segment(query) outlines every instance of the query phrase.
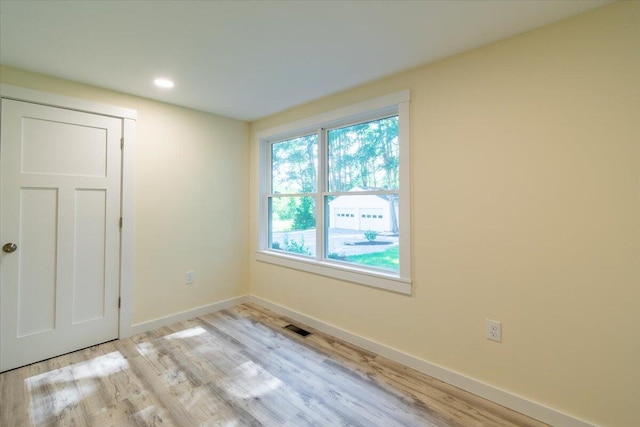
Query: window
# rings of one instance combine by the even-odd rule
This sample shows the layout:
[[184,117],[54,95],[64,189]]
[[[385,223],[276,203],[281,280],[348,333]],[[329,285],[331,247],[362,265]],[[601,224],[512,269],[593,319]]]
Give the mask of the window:
[[408,92],[402,92],[259,133],[255,136],[260,148],[260,210],[257,259],[353,282],[404,293],[411,294],[409,186]]

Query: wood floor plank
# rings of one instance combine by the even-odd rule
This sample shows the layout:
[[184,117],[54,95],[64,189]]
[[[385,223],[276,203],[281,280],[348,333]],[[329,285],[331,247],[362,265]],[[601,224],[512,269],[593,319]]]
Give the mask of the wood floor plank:
[[[419,402],[428,403],[428,408],[435,408],[440,415],[446,414],[448,407],[455,406],[458,410],[447,415],[443,421],[448,425],[479,426],[544,426],[544,424],[443,382],[351,344],[322,333],[310,327],[304,328],[314,334],[304,338],[291,334],[293,338],[304,342],[316,349],[322,351],[330,358],[334,359],[366,377],[374,380],[381,386],[394,392],[400,391],[401,395],[408,396]],[[255,310],[261,320],[267,324],[282,326],[295,322],[291,319],[278,315],[256,304],[246,304],[244,310],[248,312]]]
[[[426,410],[419,411],[422,416],[411,419],[404,415],[403,408],[410,414],[415,412],[407,407],[415,404],[398,401],[396,397],[386,393],[382,389],[366,384],[369,380],[354,376],[352,372],[343,369],[335,363],[328,370],[327,357],[303,346],[304,341],[298,342],[289,338],[281,331],[272,331],[270,336],[268,329],[252,336],[252,331],[264,326],[240,322],[229,313],[218,313],[211,315],[218,327],[232,334],[234,329],[238,335],[250,335],[253,347],[261,345],[251,357],[256,359],[269,350],[270,360],[280,356],[283,362],[289,364],[288,369],[293,372],[301,372],[307,390],[311,384],[319,388],[314,390],[318,396],[328,396],[329,406],[362,420],[368,421],[365,425],[379,424],[387,426],[400,425],[445,425],[437,412],[430,413]],[[289,323],[286,319],[280,323],[285,324]],[[295,379],[287,379],[288,382],[297,381]],[[463,425],[452,423],[448,425]],[[221,322],[226,318],[228,322]],[[291,348],[282,348],[287,345]]]
[[34,424],[30,418],[30,397],[25,385],[23,378],[27,368],[18,369],[0,374],[0,426],[9,426],[13,424],[25,426]]
[[313,334],[304,338],[282,327],[293,321],[256,304],[245,304],[221,311],[121,340],[114,341],[0,374],[0,426],[252,426],[323,427],[344,426],[423,427],[460,426],[541,427],[541,423],[365,350],[305,326]]

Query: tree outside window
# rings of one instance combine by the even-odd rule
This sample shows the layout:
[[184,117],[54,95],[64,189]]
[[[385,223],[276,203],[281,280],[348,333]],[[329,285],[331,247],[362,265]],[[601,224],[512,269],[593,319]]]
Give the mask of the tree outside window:
[[[328,129],[321,129],[316,133],[271,143],[270,243],[271,249],[316,258],[318,238],[325,242],[320,258],[370,268],[397,271],[399,267],[399,232],[398,219],[399,161],[398,116],[391,116],[356,124]],[[325,158],[318,158],[318,146],[324,146]],[[319,211],[324,218],[324,227],[319,226]],[[327,174],[321,173],[324,167]]]

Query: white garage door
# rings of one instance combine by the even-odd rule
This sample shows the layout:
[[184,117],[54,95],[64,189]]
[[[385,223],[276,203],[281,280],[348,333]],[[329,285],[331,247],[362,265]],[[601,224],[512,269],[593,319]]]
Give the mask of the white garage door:
[[352,208],[336,208],[334,211],[333,228],[352,229],[357,229],[357,225],[356,210]]
[[384,224],[385,224],[383,216],[384,210],[379,208],[364,208],[360,210],[360,229],[363,230],[384,231]]

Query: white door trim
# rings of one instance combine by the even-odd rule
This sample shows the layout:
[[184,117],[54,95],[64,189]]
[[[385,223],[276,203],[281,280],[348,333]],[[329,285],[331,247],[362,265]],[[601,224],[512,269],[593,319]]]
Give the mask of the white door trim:
[[48,93],[6,84],[0,84],[0,98],[4,98],[50,106],[120,118],[123,122],[123,134],[124,142],[122,162],[121,193],[121,213],[123,220],[121,235],[120,266],[120,290],[121,306],[119,316],[119,338],[123,339],[133,335],[132,322],[132,291],[134,280],[134,173],[135,131],[137,111],[130,109],[114,106]]
[[0,96],[4,98],[35,103],[38,104],[97,114],[119,118],[136,120],[138,111],[121,107],[115,106],[49,93],[12,85],[0,83]]

